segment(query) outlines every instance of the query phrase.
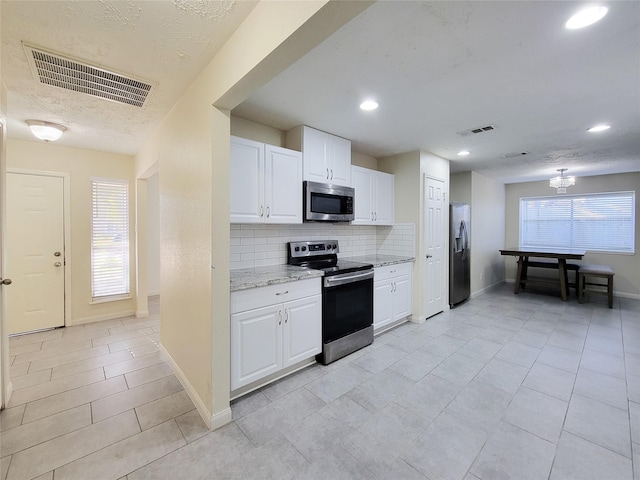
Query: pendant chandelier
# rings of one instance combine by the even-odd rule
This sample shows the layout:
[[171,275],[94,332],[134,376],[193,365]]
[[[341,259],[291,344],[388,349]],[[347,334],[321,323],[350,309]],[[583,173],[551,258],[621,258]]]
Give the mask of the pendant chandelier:
[[557,193],[566,193],[566,189],[567,187],[575,185],[575,176],[564,176],[564,172],[568,170],[565,168],[556,170],[561,174],[559,176],[551,178],[549,186],[557,189]]

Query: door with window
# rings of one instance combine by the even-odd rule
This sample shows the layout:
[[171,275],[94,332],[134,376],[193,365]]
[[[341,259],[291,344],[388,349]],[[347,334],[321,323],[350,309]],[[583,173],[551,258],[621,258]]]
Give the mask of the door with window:
[[6,203],[7,207],[5,273],[13,281],[11,288],[6,290],[6,319],[8,334],[15,334],[63,326],[65,322],[65,262],[64,239],[64,177],[39,174],[7,173]]

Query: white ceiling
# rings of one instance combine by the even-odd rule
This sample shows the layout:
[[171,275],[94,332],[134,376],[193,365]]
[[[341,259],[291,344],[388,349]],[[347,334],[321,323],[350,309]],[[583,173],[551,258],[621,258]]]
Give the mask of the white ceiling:
[[[570,176],[640,171],[640,1],[608,2],[611,11],[601,22],[580,31],[564,30],[564,21],[585,3],[568,1],[464,2],[385,1],[376,3],[234,110],[234,114],[285,130],[302,123],[351,139],[355,150],[377,157],[422,149],[452,161],[452,172],[474,170],[506,183],[549,178],[557,168],[568,168]],[[24,121],[31,118],[56,122],[69,127],[59,144],[130,154],[136,153],[153,126],[163,118],[182,93],[256,4],[245,1],[170,0],[142,1],[2,1],[2,75],[8,89],[8,136],[32,140]],[[141,109],[38,84],[27,63],[22,41],[159,84],[147,107]],[[361,112],[357,105],[366,96],[376,97],[381,107],[375,112]],[[491,124],[496,130],[464,138],[456,132]],[[588,127],[601,122],[611,123],[612,129],[597,135],[585,132]],[[509,160],[500,156],[526,150],[530,155]],[[471,155],[463,159],[455,155],[461,149],[471,150]]]
[[[562,24],[586,2],[534,1],[490,1],[390,2],[376,3],[234,110],[235,114],[286,130],[301,123],[352,139],[355,150],[377,157],[422,149],[452,161],[451,172],[474,170],[506,183],[547,179],[563,166],[571,176],[640,171],[640,1],[608,2],[611,11],[599,23],[581,30],[568,31]],[[463,138],[457,132],[491,124],[497,128],[493,131]],[[357,105],[368,96],[381,103],[376,112],[362,112]],[[601,122],[611,123],[611,130],[596,135],[585,132],[588,127]],[[526,156],[507,160],[500,156],[525,151],[530,153]],[[464,148],[472,153],[463,159],[455,154]]]
[[[255,5],[256,1],[234,0],[212,1],[161,0],[147,1],[98,0],[84,1],[13,1],[1,0],[2,77],[8,89],[7,133],[11,138],[34,139],[24,122],[28,118],[63,124],[68,130],[57,144],[128,154],[136,153],[153,127],[163,118]],[[114,71],[159,84],[145,107],[139,108],[41,84],[33,78],[21,41]]]

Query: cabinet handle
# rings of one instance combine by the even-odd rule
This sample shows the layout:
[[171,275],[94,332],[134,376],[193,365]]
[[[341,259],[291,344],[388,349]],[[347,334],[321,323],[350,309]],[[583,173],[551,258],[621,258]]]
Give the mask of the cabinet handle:
[[326,177],[327,179],[331,178],[329,176],[329,170],[327,167],[326,172],[327,172]]
[[288,311],[289,310],[285,309],[285,323],[289,322],[288,321],[289,316]]
[[371,212],[371,221],[374,221],[374,214],[375,213]]
[[266,208],[267,215],[266,215],[268,219],[270,216],[270,208],[268,205]]
[[283,292],[276,292],[276,294],[277,296],[284,295],[289,293],[289,291],[285,291]]
[[282,323],[282,311],[280,310],[279,309],[278,314],[279,320],[278,325],[281,325]]
[[260,217],[263,217],[264,212],[263,209],[263,205],[260,205]]
[[333,169],[331,169],[331,181],[333,178]]

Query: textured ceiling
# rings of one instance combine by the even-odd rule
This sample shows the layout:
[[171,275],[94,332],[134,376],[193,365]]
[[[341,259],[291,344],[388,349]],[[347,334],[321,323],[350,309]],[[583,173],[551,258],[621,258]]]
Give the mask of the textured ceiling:
[[[302,123],[352,139],[355,150],[377,157],[421,149],[451,160],[452,172],[474,170],[506,183],[549,178],[560,167],[569,168],[569,176],[640,171],[640,1],[609,2],[610,12],[602,21],[586,29],[571,32],[563,28],[564,21],[582,5],[582,1],[518,1],[446,2],[378,1],[235,109],[233,114],[285,130]],[[23,120],[31,118],[52,121],[69,127],[59,144],[130,154],[135,153],[156,123],[160,121],[228,37],[246,17],[256,3],[242,0],[66,1],[1,1],[2,76],[8,88],[8,136],[33,140]],[[21,41],[159,84],[148,105],[141,109],[42,85],[33,79]],[[365,96],[374,96],[381,105],[376,112],[362,112],[356,107]],[[492,124],[496,130],[465,138],[455,132]],[[600,121],[610,123],[613,128],[596,136],[585,129]],[[502,157],[523,150],[530,154],[510,160]],[[473,152],[463,159],[455,154],[463,148]]]
[[[81,1],[1,1],[2,77],[8,89],[8,135],[13,138],[33,139],[24,121],[28,119],[44,120],[65,125],[68,129],[60,143],[69,146],[132,154],[136,152],[155,124],[162,119],[217,51],[253,8],[257,2],[231,0],[215,1],[156,0],[152,1],[111,1],[103,0]],[[41,84],[33,78],[21,41],[111,70],[157,83],[157,87],[145,108],[128,106]]]
[[[452,172],[472,169],[506,183],[547,179],[563,166],[571,176],[640,171],[640,2],[610,2],[610,13],[600,22],[583,30],[568,31],[562,24],[585,3],[581,2],[538,1],[412,2],[377,2],[234,110],[234,114],[286,130],[301,123],[349,138],[357,151],[379,157],[422,148],[451,161]],[[375,112],[361,112],[357,105],[368,96],[376,98],[381,107]],[[464,137],[455,132],[492,124],[496,130]],[[588,127],[601,122],[611,123],[611,130],[595,135],[585,132]],[[522,151],[530,152],[525,156],[506,160],[503,156]],[[463,149],[472,151],[468,157],[461,158],[455,154]]]

